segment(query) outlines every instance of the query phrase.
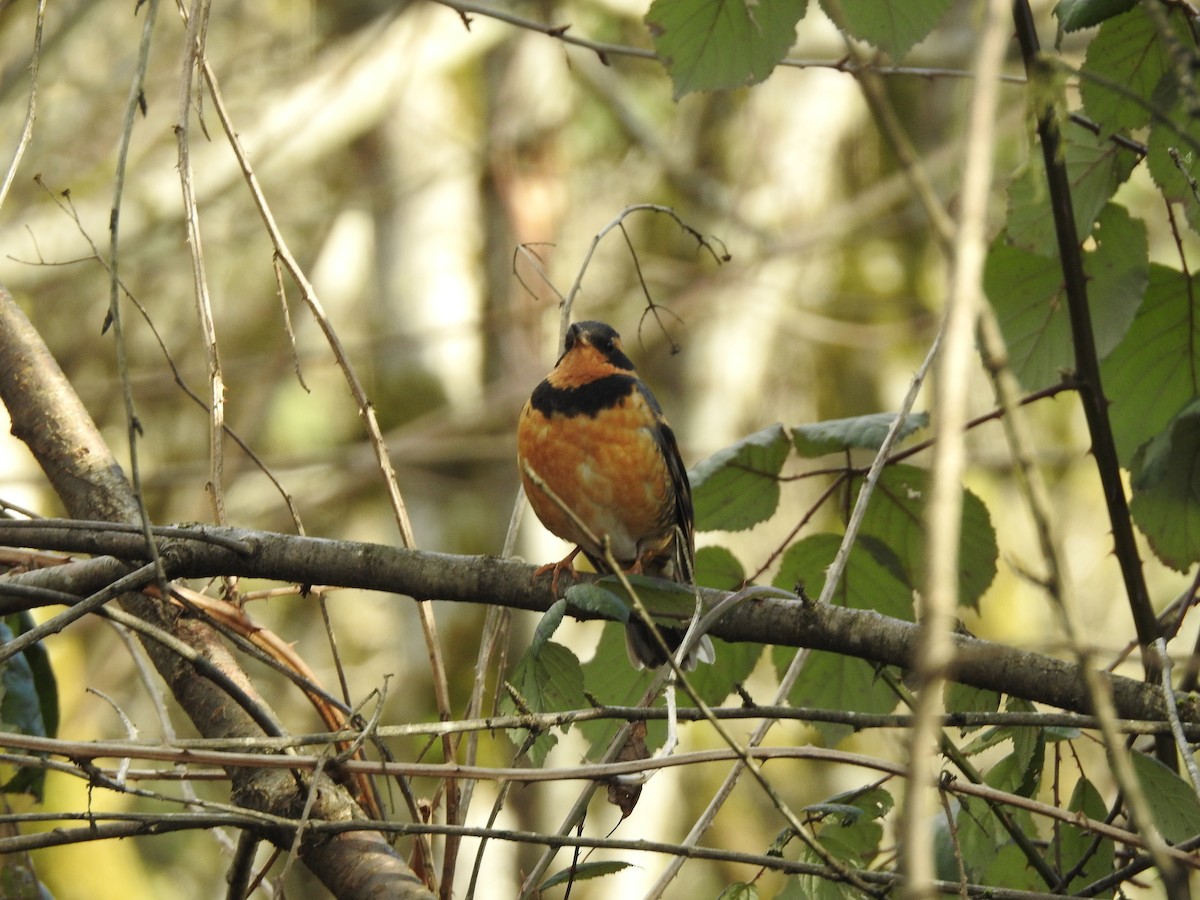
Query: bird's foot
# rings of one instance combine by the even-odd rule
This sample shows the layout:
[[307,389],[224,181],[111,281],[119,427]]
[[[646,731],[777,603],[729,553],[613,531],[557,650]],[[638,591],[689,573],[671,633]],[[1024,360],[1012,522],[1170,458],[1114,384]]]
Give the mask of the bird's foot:
[[578,574],[573,565],[573,561],[581,549],[577,547],[560,561],[540,566],[535,569],[532,575],[533,579],[537,579],[549,571],[553,571],[551,586],[555,597],[560,597],[558,587],[559,579],[563,571],[569,572],[573,581],[578,579]]

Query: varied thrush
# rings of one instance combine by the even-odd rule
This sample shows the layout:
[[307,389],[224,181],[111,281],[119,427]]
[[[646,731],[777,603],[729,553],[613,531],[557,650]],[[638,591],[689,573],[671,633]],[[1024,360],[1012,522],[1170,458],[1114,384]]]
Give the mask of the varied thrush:
[[[599,573],[612,569],[605,559],[605,543],[622,570],[691,584],[694,579],[694,517],[690,486],[675,438],[656,399],[637,375],[615,329],[599,321],[582,321],[569,326],[563,352],[550,374],[536,387],[521,413],[518,428],[518,464],[527,497],[536,515],[549,531],[577,546],[564,560],[538,571],[554,568],[554,591],[562,569],[573,571],[572,560],[581,550]],[[667,661],[644,623],[631,617],[626,629],[628,654],[634,666],[656,668]],[[683,663],[687,670],[714,659],[712,640],[703,635]],[[667,646],[676,649],[685,635],[682,628],[659,627]]]

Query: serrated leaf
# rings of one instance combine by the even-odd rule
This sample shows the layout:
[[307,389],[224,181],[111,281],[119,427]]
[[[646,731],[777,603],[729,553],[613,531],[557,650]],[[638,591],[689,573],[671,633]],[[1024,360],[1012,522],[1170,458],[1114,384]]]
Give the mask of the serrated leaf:
[[851,825],[860,820],[865,813],[862,809],[854,805],[829,801],[803,806],[803,811],[808,815],[808,819],[815,821],[831,819],[844,826]]
[[696,529],[700,531],[741,531],[766,520],[776,511],[780,496],[778,476],[791,448],[791,443],[782,425],[775,424],[719,451],[697,465],[689,477],[692,486]]
[[718,896],[718,900],[758,900],[759,894],[757,889],[754,885],[743,882],[735,882],[728,885]]
[[1024,388],[1031,391],[1061,381],[1063,371],[1073,365],[1073,352],[1060,263],[1057,257],[1048,257],[1010,244],[1003,235],[992,244],[985,262],[983,284],[985,293],[995,310],[1008,350],[1011,368]]
[[[1029,726],[1004,726],[996,730],[1011,739],[1013,744],[1013,752],[990,771],[986,777],[987,784],[1026,797],[1034,796],[1040,786],[1045,756],[1045,734],[1041,728]],[[1012,712],[1035,712],[1035,707],[1025,699],[1010,697],[1006,703],[1006,710]]]
[[1149,272],[1149,283],[1142,303],[1126,336],[1102,363],[1103,384],[1110,401],[1109,416],[1121,464],[1128,468],[1139,448],[1167,428],[1170,422],[1187,406],[1200,397],[1200,325],[1192,305],[1192,295],[1200,286],[1178,271],[1152,263]]
[[[536,653],[527,652],[517,664],[509,681],[521,696],[528,708],[518,709],[516,702],[507,694],[501,699],[500,707],[503,713],[511,715],[521,712],[553,712],[584,708],[589,704],[583,690],[583,674],[578,660],[570,650],[555,642],[546,642]],[[533,764],[541,766],[557,739],[550,733],[542,733],[527,752]],[[519,748],[525,742],[526,731],[512,728],[509,733],[512,740]]]
[[1137,0],[1060,0],[1053,10],[1063,31],[1069,32],[1095,26],[1106,20],[1125,12],[1137,5]]
[[[994,712],[999,708],[1000,693],[955,682],[948,682],[943,691],[944,704],[947,713]],[[977,730],[982,726],[962,726],[959,733],[964,735]]]
[[543,646],[552,636],[561,622],[567,608],[567,602],[562,598],[553,603],[541,617],[535,629],[528,651],[532,654],[540,653]]
[[837,858],[858,866],[877,853],[883,833],[882,824],[862,816],[850,822],[834,823],[826,823],[819,832],[818,839],[822,846]]
[[1177,843],[1200,833],[1200,804],[1192,787],[1158,760],[1136,751],[1130,751],[1133,767],[1151,809],[1155,822],[1163,836],[1169,843]]
[[[634,669],[628,660],[625,645],[624,626],[610,622],[603,629],[594,656],[582,666],[586,687],[589,693],[601,702],[612,705],[631,705],[639,702],[655,673]],[[761,646],[746,642],[731,644],[713,638],[716,658],[713,664],[700,666],[689,674],[689,680],[701,698],[709,705],[720,705],[730,693],[734,684],[744,681],[756,665],[762,650]],[[615,733],[619,723],[597,721],[581,723],[577,727],[589,743],[593,754],[603,751]],[[661,720],[647,722],[647,745],[652,749],[660,747],[665,739],[665,723]],[[681,706],[688,706],[688,701],[682,693],[677,699]],[[661,695],[654,705],[662,706],[665,702]]]
[[952,0],[907,0],[903,3],[892,0],[842,0],[839,4],[841,24],[851,36],[870,43],[884,51],[894,60],[900,61],[912,47],[928,36],[952,5]]
[[[833,604],[860,609],[872,609],[884,615],[913,622],[914,616],[911,588],[905,581],[889,548],[870,536],[860,538],[850,551],[843,576],[832,598]],[[809,536],[793,544],[784,552],[773,584],[786,590],[798,584],[812,597],[818,596],[823,588],[827,569],[834,559],[841,542],[840,535],[821,533]]]
[[653,0],[645,19],[656,49],[672,80],[676,100],[689,92],[736,88],[761,82],[769,75],[795,42],[795,27],[806,11],[807,0]]
[[[878,413],[857,417],[831,420],[793,427],[791,432],[794,445],[801,457],[814,458],[855,448],[877,450],[881,447],[888,431],[896,417],[896,413]],[[898,438],[902,440],[916,431],[928,426],[929,418],[928,413],[910,413],[901,429]]]
[[824,802],[830,806],[847,807],[854,810],[870,819],[879,819],[886,815],[894,806],[894,799],[889,792],[881,787],[876,786],[865,789],[857,788],[839,793]]
[[1148,101],[1163,76],[1171,70],[1171,62],[1155,23],[1141,8],[1135,7],[1127,12],[1105,20],[1094,39],[1090,42],[1080,74],[1080,92],[1085,114],[1098,125],[1104,138],[1115,132],[1127,132],[1146,126],[1151,120],[1151,105]]
[[[862,524],[862,534],[874,537],[891,549],[900,561],[909,585],[920,585],[924,577],[925,542],[925,504],[928,491],[928,472],[912,466],[899,465],[885,468],[878,482]],[[995,577],[998,555],[995,535],[987,509],[973,492],[964,490],[959,555],[959,604],[974,608]],[[855,493],[861,488],[862,478],[854,478],[852,489]]]
[[1200,559],[1200,465],[1200,402],[1194,402],[1157,438],[1151,442],[1132,470],[1133,495],[1129,506],[1135,522],[1146,537],[1158,558],[1176,571],[1184,572]]
[[[897,698],[889,685],[881,679],[875,665],[856,658],[824,651],[811,651],[789,696],[789,702],[796,706],[886,714],[896,706]],[[850,551],[844,575],[833,597],[833,603],[861,609],[873,609],[890,617],[913,621],[912,591],[898,575],[896,568],[881,562],[868,548],[874,542],[869,538],[861,538]],[[775,582],[777,586],[804,584],[815,597],[822,589],[826,571],[838,549],[840,538],[832,534],[816,534],[795,543],[784,553]],[[851,732],[850,726],[831,723],[816,723],[827,745],[833,745]],[[790,648],[778,648],[775,657],[776,670],[784,670],[796,653]],[[889,556],[886,546],[873,546],[880,556]]]
[[1187,114],[1186,104],[1179,102],[1170,114],[1167,122],[1155,120],[1151,125],[1147,142],[1147,169],[1166,200],[1183,203],[1194,231],[1196,211],[1200,204],[1197,194],[1197,183],[1200,178],[1200,151],[1196,148],[1200,141],[1200,120]]
[[745,581],[745,572],[740,562],[731,551],[724,547],[716,546],[708,546],[697,549],[695,570],[697,584],[704,587],[731,591],[740,589]]
[[716,658],[713,664],[700,666],[688,676],[692,686],[706,703],[713,706],[722,704],[731,693],[734,686],[745,681],[757,665],[763,651],[763,645],[746,642],[728,643],[712,637]]
[[[881,678],[876,665],[861,659],[827,651],[812,650],[805,661],[799,677],[787,700],[793,706],[887,715],[895,709],[898,698],[887,682]],[[832,747],[853,732],[851,725],[829,722],[816,722],[812,725],[821,734],[825,746]],[[775,657],[777,670],[782,671],[795,653],[792,648],[780,648]]]
[[[1017,890],[1036,891],[1045,889],[1045,884],[1030,863],[1024,852],[1014,842],[1008,842],[997,848],[993,857],[984,869],[980,879],[983,883],[1000,885]],[[1031,821],[1028,826],[1032,829]]]
[[977,873],[995,857],[996,848],[1004,841],[1004,834],[999,822],[983,799],[969,796],[959,796],[959,812],[955,818],[955,829],[960,854],[969,875]]
[[629,868],[634,867],[632,863],[615,860],[581,863],[555,873],[541,883],[538,890],[544,890],[562,884],[612,875]]
[[[586,688],[589,694],[602,703],[613,705],[631,705],[639,702],[649,684],[652,674],[644,670],[637,670],[628,662],[624,626],[614,623],[604,625],[593,657],[582,665]],[[621,724],[613,721],[580,722],[576,727],[588,742],[593,756],[603,752]],[[660,721],[648,721],[647,726],[647,744],[651,747],[660,746],[665,739],[665,725]]]
[[[777,896],[775,900],[859,900],[863,893],[851,886],[818,874],[794,876]],[[824,861],[807,845],[800,850],[799,861],[815,866],[824,867]]]
[[1097,248],[1084,255],[1085,273],[1088,279],[1088,305],[1090,310],[1097,353],[1102,360],[1120,343],[1132,324],[1149,282],[1149,246],[1146,226],[1141,220],[1133,218],[1123,206],[1109,203],[1099,214],[1094,231]]
[[[1094,222],[1118,188],[1129,176],[1139,159],[1135,153],[1106,138],[1100,138],[1078,125],[1068,124],[1063,129],[1064,154],[1078,239],[1083,242],[1092,232]],[[1057,240],[1053,215],[1051,211],[1042,154],[1035,149],[1024,172],[1010,185],[1006,234],[1014,245],[1032,253],[1056,256]]]
[[[1028,861],[983,799],[971,797],[959,797],[960,807],[955,820],[959,847],[963,863],[969,877],[982,883],[1009,885],[1032,889],[1030,878],[1037,879],[1037,874],[1028,865]],[[1037,834],[1031,815],[1025,810],[1011,809],[1008,815],[1025,834]],[[958,874],[955,866],[953,877],[957,881]],[[1018,851],[1015,857],[1010,854],[1011,849]]]
[[[1074,871],[1082,862],[1082,867],[1062,892],[1068,895],[1112,873],[1114,868],[1115,852],[1112,840],[1108,838],[1098,839],[1092,832],[1074,825],[1064,823],[1058,829],[1059,852],[1063,872]],[[1099,792],[1089,780],[1081,777],[1076,783],[1069,801],[1068,810],[1102,822],[1107,817],[1107,809]],[[1097,896],[1112,897],[1112,891]]]
[[[1002,238],[993,244],[985,263],[984,288],[996,312],[1009,352],[1012,368],[1025,389],[1036,390],[1060,382],[1064,371],[1073,370],[1075,353],[1059,260],[1011,246]],[[1131,218],[1122,207],[1110,203],[1096,222],[1097,249],[1084,254],[1084,265],[1088,280],[1089,305],[1097,351],[1101,358],[1111,351],[1128,331],[1149,281],[1148,240],[1144,224]]]

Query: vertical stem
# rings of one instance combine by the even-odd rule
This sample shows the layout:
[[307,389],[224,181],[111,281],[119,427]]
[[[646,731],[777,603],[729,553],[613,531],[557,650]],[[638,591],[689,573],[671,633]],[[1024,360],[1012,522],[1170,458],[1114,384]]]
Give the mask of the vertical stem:
[[903,840],[900,864],[906,880],[904,895],[912,900],[936,897],[932,819],[938,812],[937,784],[942,709],[941,689],[953,655],[952,635],[958,596],[958,552],[961,524],[968,376],[974,354],[974,326],[982,299],[981,285],[986,246],[986,214],[992,179],[994,134],[1000,70],[1007,38],[1005,0],[986,0],[967,129],[961,212],[954,236],[947,314],[943,344],[936,371],[935,391],[936,429],[927,528],[928,558],[921,606],[920,635],[916,661],[917,693],[914,724],[910,736],[909,782],[901,819]]

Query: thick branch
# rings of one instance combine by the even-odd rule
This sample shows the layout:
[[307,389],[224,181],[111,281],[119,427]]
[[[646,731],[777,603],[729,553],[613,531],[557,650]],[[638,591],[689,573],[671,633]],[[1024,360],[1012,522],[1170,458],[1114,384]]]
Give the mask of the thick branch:
[[[34,328],[7,291],[0,287],[0,399],[9,410],[13,433],[27,444],[72,517],[123,523],[138,522],[136,497],[83,406]],[[327,839],[305,837],[300,854],[308,866],[338,897],[393,896],[429,896],[381,834],[367,832]],[[202,734],[208,737],[258,736],[264,733],[250,716],[211,681],[201,676],[192,665],[155,641],[145,641],[146,650],[179,703]],[[134,592],[118,598],[124,609],[185,642],[227,675],[258,703],[264,703],[214,630],[196,619],[181,617],[176,606]],[[232,773],[235,800],[242,805],[284,816],[299,816],[309,787],[288,772],[245,770]],[[340,821],[363,816],[344,789],[324,777],[310,817]],[[388,893],[377,893],[380,880],[392,885]],[[278,836],[285,848],[290,846],[291,835]]]
[[[531,567],[517,560],[416,551],[374,544],[197,525],[194,540],[162,536],[158,545],[169,576],[198,578],[225,575],[381,591],[415,598],[488,604],[543,613],[554,601],[549,574],[535,581]],[[735,606],[711,630],[720,639],[828,650],[879,663],[912,668],[918,626],[868,611],[793,600],[749,599]],[[44,521],[0,523],[0,545],[110,555],[0,579],[0,613],[5,612],[4,585],[40,587],[88,596],[139,562],[145,552],[141,533],[94,530],[84,523]],[[1091,712],[1081,670],[1073,663],[961,635],[954,635],[955,680],[1072,711]],[[1152,684],[1112,675],[1111,684],[1118,714],[1123,718],[1164,719],[1162,693]],[[1185,722],[1200,723],[1200,697],[1180,697],[1180,715]],[[702,593],[709,608],[728,594],[705,589]],[[578,618],[596,618],[594,614],[575,611]]]

